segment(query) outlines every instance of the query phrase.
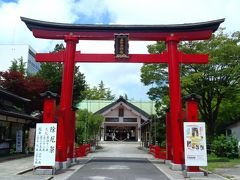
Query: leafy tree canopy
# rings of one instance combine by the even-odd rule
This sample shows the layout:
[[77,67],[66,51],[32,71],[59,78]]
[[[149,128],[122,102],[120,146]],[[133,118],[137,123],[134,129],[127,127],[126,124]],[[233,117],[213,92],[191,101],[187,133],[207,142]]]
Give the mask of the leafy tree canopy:
[[20,59],[16,59],[12,60],[12,63],[10,67],[9,66],[9,71],[13,71],[22,73],[24,76],[26,72],[26,62],[23,62],[23,57],[18,58]]
[[104,120],[104,118],[102,115],[96,114],[89,112],[85,109],[84,110],[80,110],[77,112],[76,123],[76,141],[78,144],[82,144],[85,142],[90,142],[91,140],[92,145],[95,145],[97,140],[97,135],[99,134],[101,125]]
[[[42,63],[41,66],[41,70],[36,75],[48,81],[49,83],[49,85],[48,90],[59,94],[60,96],[61,92],[62,77],[63,71],[63,63]],[[75,104],[85,98],[85,97],[82,92],[83,91],[86,89],[86,85],[85,78],[84,74],[79,71],[79,67],[75,65],[74,76],[73,95],[73,103]],[[63,44],[57,44],[55,47],[53,52],[56,52],[64,50],[65,48]]]
[[102,80],[97,87],[95,86],[92,88],[91,89],[88,85],[87,87],[85,91],[84,90],[84,94],[86,98],[86,99],[97,100],[113,100],[115,97],[116,96],[112,94],[110,89],[105,87],[105,85]]
[[43,102],[42,103],[42,98],[40,98],[40,93],[46,91],[48,86],[48,82],[45,80],[39,77],[32,75],[34,76],[26,76],[25,73],[25,63],[23,63],[22,58],[18,61],[16,60],[12,61],[12,65],[10,66],[9,71],[1,72],[0,73],[0,86],[5,89],[13,93],[26,98],[31,99],[31,103],[27,109],[28,113],[29,113],[36,110],[41,110]]
[[[181,82],[182,96],[192,93],[198,94],[202,96],[202,100],[200,104],[200,113],[204,121],[206,121],[208,132],[211,138],[215,134],[217,125],[220,119],[219,114],[222,106],[224,108],[224,102],[233,102],[240,94],[240,32],[235,32],[231,35],[224,33],[224,29],[221,29],[213,35],[210,40],[202,41],[181,42],[178,47],[180,51],[188,54],[192,53],[209,54],[209,63],[205,65],[193,64],[180,64],[181,78]],[[152,85],[148,93],[150,99],[158,101],[158,109],[162,104],[169,105],[169,89],[167,64],[144,64],[141,70],[141,81],[146,85]],[[149,52],[152,53],[159,53],[165,50],[166,48],[163,42],[157,42],[156,44],[148,46]],[[223,121],[227,121],[230,119],[226,119]]]

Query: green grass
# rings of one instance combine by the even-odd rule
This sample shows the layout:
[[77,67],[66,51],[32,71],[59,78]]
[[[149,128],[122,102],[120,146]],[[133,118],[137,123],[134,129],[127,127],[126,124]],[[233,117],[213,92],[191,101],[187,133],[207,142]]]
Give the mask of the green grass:
[[236,159],[230,159],[221,157],[217,157],[212,155],[209,155],[208,158],[208,167],[202,167],[202,168],[212,172],[217,168],[229,168],[233,167],[237,165],[240,165],[240,158]]

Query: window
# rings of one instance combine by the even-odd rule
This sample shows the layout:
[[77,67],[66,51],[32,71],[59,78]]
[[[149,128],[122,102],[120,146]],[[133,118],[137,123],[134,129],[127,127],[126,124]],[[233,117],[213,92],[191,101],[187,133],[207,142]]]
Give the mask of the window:
[[6,127],[0,126],[0,140],[4,140],[6,137],[5,138],[6,134]]
[[232,134],[232,130],[231,129],[227,129],[226,131],[226,135],[229,136],[233,135]]
[[105,122],[119,122],[119,119],[117,118],[105,118]]
[[125,118],[124,117],[123,122],[137,122],[137,118]]

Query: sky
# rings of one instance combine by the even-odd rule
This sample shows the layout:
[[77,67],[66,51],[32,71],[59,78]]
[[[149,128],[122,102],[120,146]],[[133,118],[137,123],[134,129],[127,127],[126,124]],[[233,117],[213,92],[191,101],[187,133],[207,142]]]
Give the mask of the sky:
[[[63,23],[90,24],[176,24],[202,22],[217,19],[226,18],[221,27],[225,27],[228,32],[240,31],[240,0],[167,0],[76,0],[0,0],[0,44],[28,44],[34,48],[37,52],[48,52],[52,50],[57,43],[61,43],[63,41],[37,39],[33,37],[32,33],[28,30],[25,24],[20,20],[20,16],[26,17],[39,20]],[[85,63],[80,65],[80,70],[85,74],[87,83],[91,86],[98,85],[102,79],[106,86],[110,88],[117,97],[126,93],[130,99],[141,100],[148,100],[147,92],[149,88],[143,85],[140,80],[140,69],[143,64],[89,64]],[[113,41],[79,41],[77,49],[84,53],[114,53]],[[146,46],[155,42],[130,42],[129,53],[138,53],[143,54],[148,53]],[[0,67],[7,62],[0,61]]]

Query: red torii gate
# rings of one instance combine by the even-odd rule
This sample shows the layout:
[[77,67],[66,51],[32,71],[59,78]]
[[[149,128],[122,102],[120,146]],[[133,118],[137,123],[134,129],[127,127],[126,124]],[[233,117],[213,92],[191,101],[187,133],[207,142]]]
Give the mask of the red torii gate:
[[[170,25],[94,25],[57,23],[40,21],[21,17],[21,18],[36,38],[63,40],[66,42],[66,50],[56,53],[37,53],[36,58],[38,62],[64,62],[64,71],[62,83],[60,106],[61,115],[58,119],[57,152],[56,161],[63,164],[68,160],[67,152],[73,148],[68,146],[68,137],[71,137],[71,130],[74,131],[71,119],[72,114],[71,110],[72,104],[72,96],[74,72],[74,64],[77,62],[93,62],[97,63],[106,62],[112,63],[116,62],[125,63],[168,63],[170,98],[171,128],[166,130],[171,130],[172,140],[172,151],[173,156],[172,163],[176,165],[176,166],[184,164],[183,132],[181,116],[182,106],[179,71],[179,63],[184,63],[189,64],[193,63],[202,64],[208,63],[208,55],[204,54],[185,54],[178,51],[177,44],[181,41],[206,40],[210,38],[212,33],[217,30],[219,26],[224,20],[224,19],[198,23]],[[130,40],[137,41],[165,41],[167,47],[167,51],[160,54],[129,54],[129,58],[119,59],[112,54],[83,54],[79,52],[76,52],[76,45],[79,40],[114,40],[115,34],[127,34]],[[70,141],[74,141],[72,137]]]

